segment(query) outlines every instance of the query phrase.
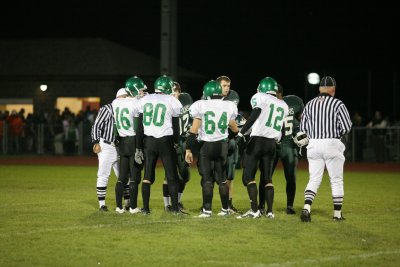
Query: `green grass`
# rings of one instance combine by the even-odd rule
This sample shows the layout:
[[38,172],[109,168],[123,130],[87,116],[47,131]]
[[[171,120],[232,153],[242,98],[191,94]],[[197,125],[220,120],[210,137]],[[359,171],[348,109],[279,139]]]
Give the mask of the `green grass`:
[[[400,266],[400,215],[399,201],[400,173],[367,173],[345,172],[345,195],[343,213],[347,220],[340,223],[332,222],[332,204],[328,176],[324,179],[312,208],[312,223],[300,223],[299,212],[303,205],[303,193],[308,177],[305,171],[298,171],[297,191],[295,207],[299,214],[292,216],[285,214],[285,184],[282,171],[278,170],[274,175],[275,193],[275,220],[268,220],[264,217],[256,220],[238,220],[234,217],[222,218],[215,216],[220,208],[219,194],[215,188],[213,205],[214,217],[207,219],[193,218],[201,204],[201,191],[197,169],[192,169],[192,180],[188,183],[183,199],[184,205],[191,211],[191,216],[179,217],[164,213],[161,186],[164,169],[158,169],[156,183],[152,186],[151,201],[152,214],[148,216],[124,214],[118,215],[113,212],[99,213],[95,188],[97,167],[27,166],[1,166],[0,179],[0,266],[206,266]],[[247,192],[241,181],[241,170],[237,170],[234,186],[234,206],[247,211],[249,204]],[[112,176],[109,182],[107,204],[112,211],[115,207],[114,188],[116,178]],[[139,193],[139,206],[143,203]]]

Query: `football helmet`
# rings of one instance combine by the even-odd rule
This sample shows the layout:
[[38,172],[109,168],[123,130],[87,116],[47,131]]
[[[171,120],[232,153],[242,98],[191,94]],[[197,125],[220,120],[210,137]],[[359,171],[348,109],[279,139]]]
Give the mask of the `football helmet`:
[[193,103],[193,99],[192,99],[191,95],[185,92],[182,92],[179,97],[179,100],[184,108],[187,107],[187,108]]
[[269,77],[264,77],[260,82],[257,89],[259,93],[260,92],[267,93],[276,95],[277,90],[278,92],[278,87],[277,83],[273,78]]
[[215,96],[222,96],[222,89],[220,83],[214,80],[211,80],[205,84],[203,88],[203,98],[206,99],[210,99],[210,97]]
[[136,96],[140,95],[140,91],[143,91],[147,89],[147,87],[144,83],[142,79],[136,76],[135,76],[128,78],[125,84],[125,89],[128,94],[129,95],[133,97]]
[[174,86],[175,86],[173,81],[172,78],[166,75],[163,75],[159,77],[155,80],[154,87],[155,92],[159,92],[170,95],[171,94],[172,94]]

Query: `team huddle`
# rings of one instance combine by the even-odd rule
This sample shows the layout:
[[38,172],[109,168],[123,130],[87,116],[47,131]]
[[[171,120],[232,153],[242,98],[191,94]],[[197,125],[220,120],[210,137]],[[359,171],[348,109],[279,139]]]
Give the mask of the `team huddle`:
[[[273,211],[274,191],[272,176],[278,161],[282,161],[286,182],[287,205],[286,214],[296,214],[293,206],[296,189],[296,171],[298,151],[309,143],[309,135],[300,127],[304,105],[299,97],[293,95],[283,96],[283,89],[272,77],[266,77],[261,80],[255,93],[251,99],[252,112],[246,121],[238,112],[239,94],[230,88],[231,80],[226,76],[221,76],[204,84],[202,98],[194,102],[189,94],[181,90],[180,84],[168,76],[162,75],[154,82],[154,93],[148,95],[146,85],[140,77],[135,76],[128,79],[125,87],[118,90],[115,101],[101,108],[92,129],[93,151],[98,155],[99,163],[97,189],[100,211],[108,211],[105,201],[108,180],[112,167],[118,179],[115,187],[116,203],[116,213],[151,214],[150,202],[151,186],[155,180],[156,163],[161,159],[165,172],[163,187],[163,196],[165,211],[177,215],[188,214],[181,201],[186,184],[190,179],[190,165],[196,161],[199,173],[201,177],[202,201],[199,218],[207,218],[212,216],[212,204],[214,185],[218,186],[221,203],[221,208],[217,216],[229,216],[234,213],[238,219],[249,218],[260,218],[263,214],[270,219],[274,219],[275,215]],[[242,180],[247,189],[251,208],[243,214],[232,205],[232,185],[235,174],[235,167],[240,157],[242,159],[243,173]],[[301,221],[311,222],[310,210],[311,202],[307,201],[301,215]],[[143,207],[139,208],[137,204],[140,182]],[[259,185],[256,184],[256,170],[260,170]],[[342,219],[341,213],[334,213],[338,219]],[[316,187],[310,192],[316,193]],[[346,134],[347,127],[341,134]]]

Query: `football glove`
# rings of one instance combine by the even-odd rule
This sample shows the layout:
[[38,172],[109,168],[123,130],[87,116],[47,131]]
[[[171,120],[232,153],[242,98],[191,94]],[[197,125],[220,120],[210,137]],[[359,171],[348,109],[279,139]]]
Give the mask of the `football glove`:
[[302,147],[307,145],[309,141],[309,140],[306,133],[299,131],[293,138],[294,143],[299,147],[301,148]]
[[136,163],[141,164],[143,163],[144,157],[142,149],[136,149],[135,155],[134,158]]
[[238,145],[239,146],[247,142],[246,141],[246,140],[244,135],[240,132],[239,131],[235,138],[235,140]]

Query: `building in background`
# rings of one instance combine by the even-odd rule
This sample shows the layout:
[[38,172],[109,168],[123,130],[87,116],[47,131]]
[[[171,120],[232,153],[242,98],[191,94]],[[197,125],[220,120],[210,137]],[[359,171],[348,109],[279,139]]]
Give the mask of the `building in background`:
[[[33,111],[50,112],[54,107],[63,110],[66,106],[73,112],[84,110],[89,106],[93,109],[97,109],[102,105],[111,101],[115,96],[115,92],[124,85],[126,79],[131,76],[137,75],[144,79],[150,90],[154,81],[160,74],[160,60],[142,53],[101,38],[65,38],[59,39],[46,38],[42,39],[10,40],[0,40],[0,110],[19,110],[23,108],[29,113]],[[177,78],[184,88],[200,88],[205,79],[202,75],[178,67]]]

